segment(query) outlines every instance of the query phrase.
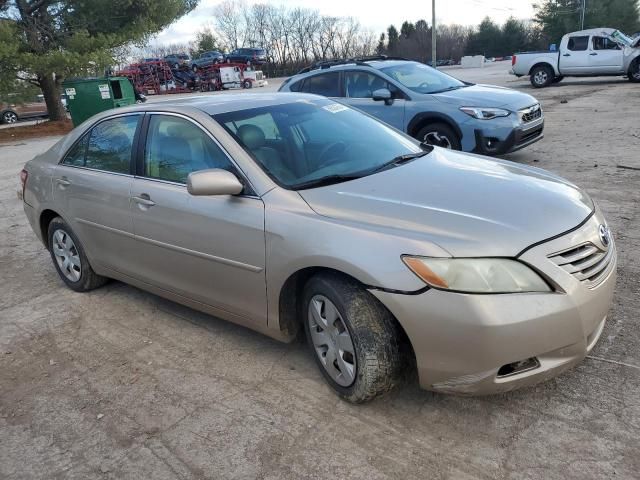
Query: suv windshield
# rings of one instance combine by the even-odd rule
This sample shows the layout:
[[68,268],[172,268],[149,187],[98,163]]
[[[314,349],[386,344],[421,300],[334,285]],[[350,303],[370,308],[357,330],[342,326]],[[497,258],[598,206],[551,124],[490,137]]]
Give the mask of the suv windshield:
[[213,116],[278,184],[289,189],[301,189],[349,180],[372,174],[388,166],[392,168],[394,159],[407,160],[399,157],[425,152],[418,143],[368,116],[343,105],[326,99],[302,100],[290,103],[230,112]]
[[466,87],[466,84],[452,77],[426,65],[415,62],[409,62],[379,69],[383,72],[413,91],[424,94],[429,94],[452,90]]

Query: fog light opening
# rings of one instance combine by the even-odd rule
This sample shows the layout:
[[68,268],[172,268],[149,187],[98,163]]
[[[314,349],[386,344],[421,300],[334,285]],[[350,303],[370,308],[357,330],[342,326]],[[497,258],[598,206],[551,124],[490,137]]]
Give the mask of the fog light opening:
[[535,369],[540,367],[540,363],[538,359],[533,357],[527,359],[507,364],[502,366],[498,371],[497,377],[502,378],[519,374]]

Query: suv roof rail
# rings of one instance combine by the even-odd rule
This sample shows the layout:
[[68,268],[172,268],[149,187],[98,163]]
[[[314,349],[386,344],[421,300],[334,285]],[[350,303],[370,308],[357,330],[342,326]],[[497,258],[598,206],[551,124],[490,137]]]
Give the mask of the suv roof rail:
[[374,56],[369,56],[357,57],[346,59],[335,59],[318,61],[304,68],[296,73],[299,74],[306,73],[318,69],[325,69],[334,66],[352,64],[363,66],[370,66],[365,62],[381,60],[401,60],[408,61],[410,60],[403,57],[380,55],[376,55]]

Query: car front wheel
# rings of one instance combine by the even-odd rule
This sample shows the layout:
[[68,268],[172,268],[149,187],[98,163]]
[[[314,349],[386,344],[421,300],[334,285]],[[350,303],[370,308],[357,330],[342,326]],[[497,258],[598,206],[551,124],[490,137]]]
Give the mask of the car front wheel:
[[12,124],[17,122],[18,121],[18,117],[16,113],[12,111],[7,111],[2,114],[2,123],[8,124]]
[[419,130],[416,136],[418,140],[429,145],[455,150],[461,150],[461,142],[458,136],[451,127],[443,123],[436,123],[427,125]]
[[399,326],[387,309],[358,283],[337,274],[321,274],[311,278],[304,289],[304,324],[307,340],[316,361],[326,380],[339,396],[352,403],[366,402],[390,390],[399,383],[403,370],[408,364],[405,337]]
[[61,217],[57,217],[50,221],[48,228],[48,244],[50,253],[55,267],[60,277],[67,286],[75,291],[82,292],[92,290],[105,284],[109,279],[96,274],[93,270],[85,254],[83,247],[71,229]]

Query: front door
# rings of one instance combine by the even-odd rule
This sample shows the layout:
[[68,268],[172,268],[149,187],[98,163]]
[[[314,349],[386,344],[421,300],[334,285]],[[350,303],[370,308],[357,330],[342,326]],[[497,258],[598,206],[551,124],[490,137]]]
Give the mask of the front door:
[[591,42],[591,51],[589,55],[592,71],[597,74],[623,74],[623,52],[620,46],[607,37],[599,36],[593,36]]
[[264,203],[248,190],[244,196],[192,196],[187,191],[186,184],[188,173],[211,168],[224,168],[241,177],[236,168],[214,140],[200,126],[181,116],[159,114],[150,116],[144,151],[144,162],[133,183],[131,197],[131,208],[138,253],[135,275],[141,280],[166,290],[243,317],[252,322],[266,322],[265,244],[264,229]]
[[135,244],[129,206],[131,185],[133,179],[131,166],[133,145],[141,114],[130,114],[107,119],[99,123],[86,133],[69,151],[61,163],[56,167],[53,179],[53,196],[63,215],[81,241],[94,268],[100,265],[125,273],[130,273]]
[[[395,87],[374,73],[363,71],[348,71],[343,74],[345,98],[341,101],[355,108],[359,109],[400,130],[404,129],[405,100],[402,93],[398,91]],[[395,98],[388,104],[383,101],[377,101],[373,100],[373,92],[380,89],[386,89],[390,90]]]
[[566,47],[560,54],[560,71],[562,75],[578,75],[588,73],[590,68],[590,60],[589,53],[591,53],[589,46],[589,35],[583,36],[573,36],[569,37]]

